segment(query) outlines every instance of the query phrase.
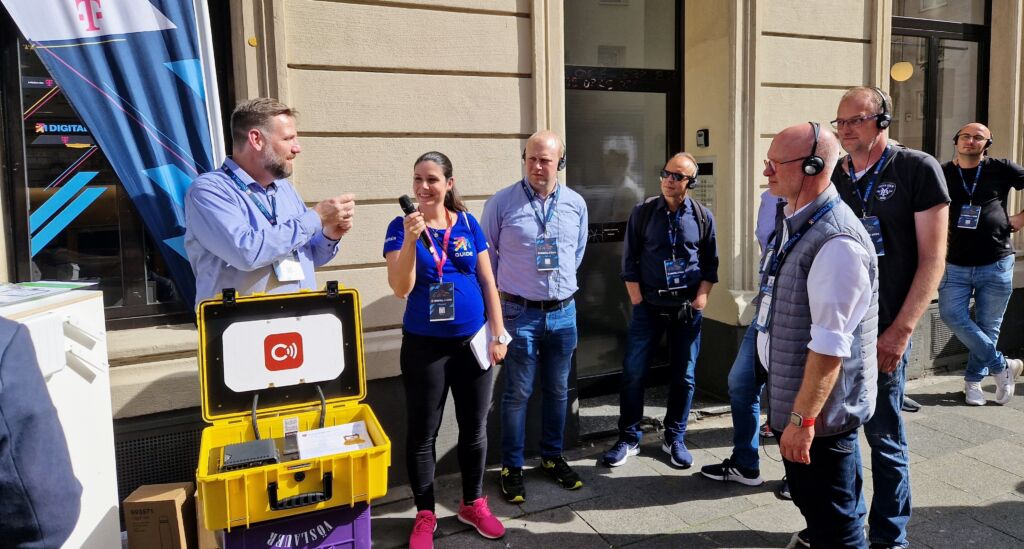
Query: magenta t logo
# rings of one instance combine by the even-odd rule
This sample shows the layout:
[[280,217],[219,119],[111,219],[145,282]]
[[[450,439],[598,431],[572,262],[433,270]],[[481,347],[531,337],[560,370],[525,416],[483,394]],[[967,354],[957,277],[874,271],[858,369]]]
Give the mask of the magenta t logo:
[[102,19],[101,4],[101,0],[75,0],[77,9],[79,13],[78,17],[80,21],[85,22],[87,26],[86,31],[99,31],[100,29],[97,24],[98,20]]

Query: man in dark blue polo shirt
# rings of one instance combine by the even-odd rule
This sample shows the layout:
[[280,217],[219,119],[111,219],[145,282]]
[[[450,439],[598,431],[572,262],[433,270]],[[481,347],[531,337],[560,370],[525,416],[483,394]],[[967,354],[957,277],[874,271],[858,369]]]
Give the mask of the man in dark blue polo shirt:
[[709,211],[687,195],[687,190],[696,182],[697,166],[693,155],[680,152],[668,161],[661,173],[661,196],[651,198],[635,206],[629,218],[624,243],[622,276],[633,307],[620,390],[619,440],[603,457],[604,464],[613,467],[622,465],[629,457],[639,452],[644,401],[643,381],[652,356],[667,329],[670,348],[670,378],[663,449],[676,467],[686,468],[692,465],[692,458],[685,445],[684,440],[694,389],[694,367],[699,350],[702,315],[711,288],[718,280],[717,272],[718,264],[714,221]]

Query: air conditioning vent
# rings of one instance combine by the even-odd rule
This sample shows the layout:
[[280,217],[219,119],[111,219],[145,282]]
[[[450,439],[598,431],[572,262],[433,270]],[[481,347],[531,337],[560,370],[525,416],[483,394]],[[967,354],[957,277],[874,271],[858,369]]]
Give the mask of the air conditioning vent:
[[[957,339],[949,327],[942,320],[937,309],[931,310],[931,351],[930,355],[932,359],[943,358],[958,355],[966,354],[968,351],[964,344]],[[974,312],[974,308],[972,305],[971,310],[972,317]]]

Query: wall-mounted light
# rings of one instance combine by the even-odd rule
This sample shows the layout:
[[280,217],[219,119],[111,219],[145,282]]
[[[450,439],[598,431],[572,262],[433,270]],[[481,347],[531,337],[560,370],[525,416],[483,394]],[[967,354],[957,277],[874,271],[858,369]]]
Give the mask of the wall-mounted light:
[[914,70],[913,66],[910,62],[902,61],[894,64],[890,70],[890,75],[892,79],[898,82],[904,82],[908,80],[912,77]]

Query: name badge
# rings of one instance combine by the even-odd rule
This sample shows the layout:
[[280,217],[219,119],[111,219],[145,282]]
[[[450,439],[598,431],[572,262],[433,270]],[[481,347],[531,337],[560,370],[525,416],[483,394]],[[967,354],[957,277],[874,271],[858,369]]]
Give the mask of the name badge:
[[981,206],[975,205],[963,205],[958,219],[957,226],[958,228],[969,229],[977,229],[981,211]]
[[772,294],[775,282],[775,277],[771,275],[761,289],[762,298],[758,306],[757,315],[754,323],[754,327],[758,332],[767,333],[768,329],[768,323],[772,301]]
[[297,254],[293,253],[287,258],[278,260],[274,262],[274,272],[279,282],[289,282],[302,281],[305,277],[302,266],[297,257]]
[[870,216],[861,218],[862,223],[869,235],[875,248],[876,256],[885,256],[884,244],[882,235],[880,221],[877,216]]
[[552,271],[557,269],[559,265],[558,261],[557,238],[545,238],[541,237],[536,239],[536,251],[537,249],[536,263],[538,271]]
[[687,287],[684,281],[685,260],[677,259],[673,260],[669,259],[664,261],[664,265],[666,281],[666,289],[671,290],[682,289]]
[[449,282],[447,283],[434,283],[429,285],[429,322],[450,321],[454,319],[454,283]]

